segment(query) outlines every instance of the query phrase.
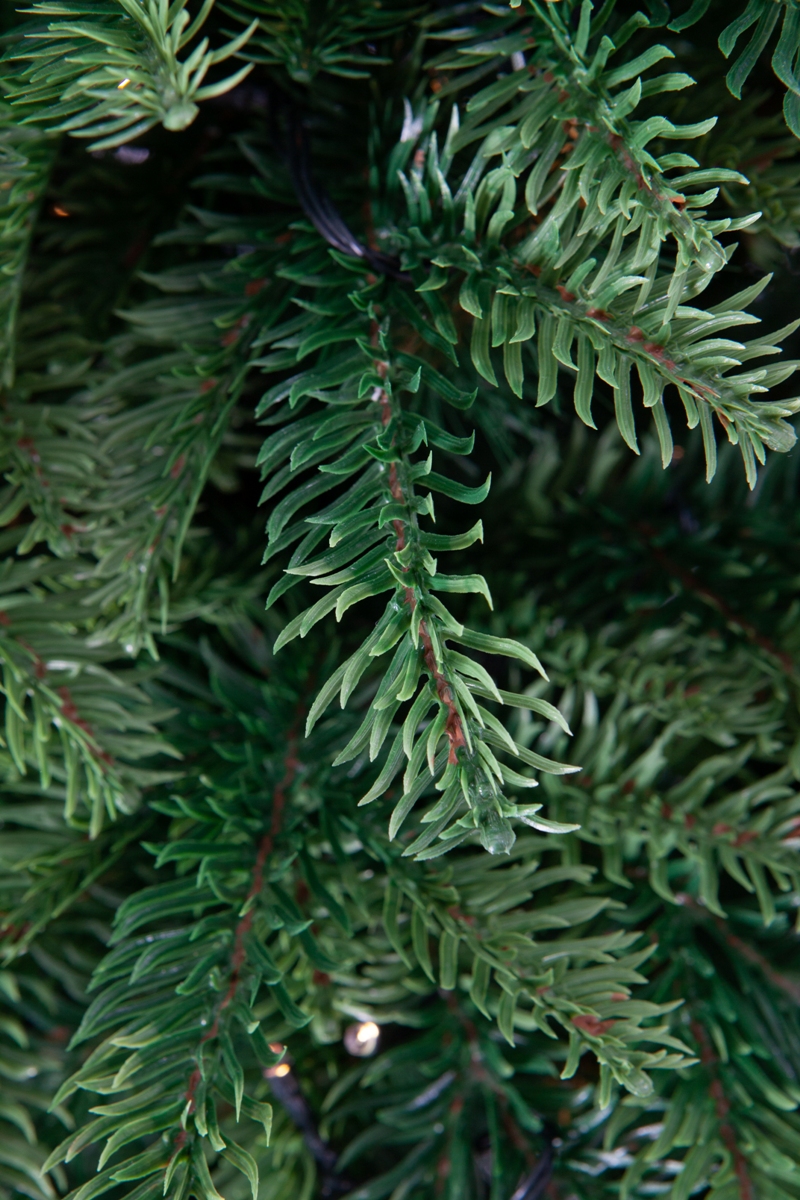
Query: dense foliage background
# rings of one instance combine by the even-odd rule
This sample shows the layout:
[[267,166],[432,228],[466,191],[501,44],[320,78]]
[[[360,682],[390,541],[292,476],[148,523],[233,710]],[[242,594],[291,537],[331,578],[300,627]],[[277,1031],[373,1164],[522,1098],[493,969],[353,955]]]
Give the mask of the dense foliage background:
[[627,0],[441,4],[431,0],[42,0],[0,12],[0,308],[3,739],[0,751],[0,1197],[216,1200],[484,1198],[789,1200],[800,1196],[800,906],[799,529],[793,386],[800,234],[800,7],[754,0],[740,13],[716,0]]

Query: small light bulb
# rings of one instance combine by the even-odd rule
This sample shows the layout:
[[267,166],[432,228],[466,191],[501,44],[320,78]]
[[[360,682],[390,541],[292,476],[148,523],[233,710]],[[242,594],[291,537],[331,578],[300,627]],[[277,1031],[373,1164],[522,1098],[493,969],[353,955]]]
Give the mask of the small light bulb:
[[131,82],[129,78],[124,78],[117,86],[118,90],[121,90],[128,86]]
[[267,1068],[264,1073],[266,1078],[281,1078],[289,1074],[291,1069],[288,1063],[281,1063],[271,1067]]
[[351,1055],[362,1057],[370,1056],[376,1051],[380,1034],[380,1029],[374,1021],[368,1021],[355,1025],[348,1026],[344,1034],[344,1046]]

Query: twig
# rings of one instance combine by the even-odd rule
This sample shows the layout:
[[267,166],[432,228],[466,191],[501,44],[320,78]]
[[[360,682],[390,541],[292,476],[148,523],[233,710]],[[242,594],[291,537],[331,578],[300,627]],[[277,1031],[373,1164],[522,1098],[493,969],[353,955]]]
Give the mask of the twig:
[[716,1065],[719,1060],[712,1047],[707,1032],[698,1020],[691,1021],[691,1030],[700,1047],[700,1060],[712,1076],[709,1092],[714,1102],[715,1110],[719,1123],[719,1133],[722,1140],[730,1154],[739,1185],[740,1200],[755,1200],[755,1194],[749,1173],[747,1161],[737,1143],[734,1130],[728,1119],[731,1105],[724,1093],[722,1083],[716,1072]]
[[[296,755],[297,734],[295,725],[289,734],[284,764],[284,774],[274,791],[270,828],[260,841],[247,898],[250,903],[247,913],[237,923],[234,939],[234,947],[230,961],[230,975],[228,989],[216,1009],[212,1024],[199,1041],[201,1047],[218,1036],[222,1014],[234,1000],[240,982],[241,972],[246,960],[245,938],[251,928],[255,906],[252,902],[262,889],[264,869],[275,840],[281,830],[287,790],[293,781],[299,764]],[[189,1114],[195,1109],[195,1096],[202,1078],[202,1073],[198,1065],[191,1074],[185,1095]]]
[[734,610],[726,600],[694,577],[691,572],[673,560],[662,550],[652,543],[652,529],[644,524],[639,524],[636,531],[643,539],[651,555],[667,574],[679,581],[686,590],[693,593],[709,605],[717,609],[728,623],[737,627],[751,643],[764,650],[778,660],[788,676],[796,678],[795,666],[790,655],[780,649],[773,640],[764,635],[750,622]]

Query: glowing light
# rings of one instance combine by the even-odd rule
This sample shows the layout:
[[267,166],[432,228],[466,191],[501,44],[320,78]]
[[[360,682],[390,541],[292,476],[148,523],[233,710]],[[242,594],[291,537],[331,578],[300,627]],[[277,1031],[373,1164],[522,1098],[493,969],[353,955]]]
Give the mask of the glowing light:
[[288,1063],[281,1063],[266,1069],[264,1073],[266,1078],[279,1078],[284,1077],[289,1074],[291,1069]]
[[69,211],[59,206],[54,205],[52,210],[53,214],[59,217],[65,218],[70,216]]
[[121,90],[128,86],[131,82],[129,78],[124,78],[117,86],[118,90]]
[[368,1021],[349,1026],[344,1032],[344,1046],[351,1055],[362,1057],[369,1056],[376,1052],[380,1034],[380,1029],[374,1021]]

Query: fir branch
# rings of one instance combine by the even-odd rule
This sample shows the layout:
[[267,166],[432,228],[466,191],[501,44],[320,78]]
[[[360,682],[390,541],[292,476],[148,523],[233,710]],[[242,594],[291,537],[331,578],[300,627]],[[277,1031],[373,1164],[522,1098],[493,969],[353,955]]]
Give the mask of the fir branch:
[[[205,269],[181,276],[179,290],[190,294],[179,301],[152,302],[126,314],[133,334],[110,346],[107,365],[88,374],[81,363],[84,388],[59,407],[30,405],[28,397],[37,384],[26,377],[24,392],[9,403],[0,445],[7,469],[2,521],[11,523],[27,505],[35,516],[18,548],[23,554],[45,539],[54,555],[95,558],[84,573],[89,585],[83,601],[104,616],[92,629],[93,645],[121,644],[132,657],[144,645],[157,658],[153,630],[168,625],[171,588],[178,579],[184,546],[196,508],[229,429],[231,415],[244,387],[252,337],[249,312],[261,302],[254,296],[241,298],[241,282],[210,263]],[[167,294],[176,286],[171,276],[155,280]],[[80,456],[73,441],[82,443]]]
[[4,279],[0,292],[0,384],[7,388],[14,382],[16,327],[21,295],[22,281],[36,216],[49,175],[54,155],[53,142],[37,131],[20,128],[13,118],[8,105],[4,103],[0,106],[0,194],[2,198],[0,209],[0,270]]
[[205,0],[197,17],[191,21],[185,0],[167,7],[155,0],[110,0],[89,6],[70,0],[36,0],[31,11],[41,18],[60,18],[45,25],[34,22],[5,54],[5,61],[18,65],[11,72],[7,94],[21,121],[90,140],[91,151],[117,147],[141,135],[160,122],[167,130],[182,131],[195,119],[200,101],[224,94],[244,79],[253,67],[249,64],[216,83],[202,83],[211,67],[238,53],[255,30],[257,22],[216,50],[210,50],[208,38],[203,38],[183,60],[177,55],[195,39],[211,11],[215,0]]
[[322,73],[345,79],[370,78],[370,69],[392,61],[388,56],[379,54],[370,43],[401,31],[421,12],[421,6],[413,0],[406,0],[386,10],[368,0],[329,0],[319,5],[310,5],[301,0],[230,0],[221,7],[244,25],[254,14],[257,31],[248,45],[247,58],[267,66],[284,68],[295,83],[308,84]]
[[[632,1197],[645,1194],[648,1186],[658,1178],[666,1184],[665,1159],[676,1157],[683,1167],[666,1194],[678,1198],[686,1183],[693,1180],[698,1186],[714,1177],[716,1186],[738,1197],[756,1196],[764,1190],[782,1198],[791,1195],[791,1178],[786,1176],[786,1164],[800,1135],[794,1082],[784,1091],[772,1079],[778,1012],[785,1007],[744,980],[727,956],[712,963],[711,947],[701,942],[696,953],[685,954],[686,939],[696,936],[697,924],[708,920],[699,907],[689,906],[690,920],[679,933],[673,929],[670,948],[677,957],[663,972],[656,989],[663,994],[679,981],[689,998],[691,1035],[698,1045],[700,1064],[692,1079],[679,1084],[655,1105],[635,1115],[615,1115],[605,1134],[605,1147],[625,1145],[630,1151],[621,1183],[623,1193]],[[795,1072],[788,1059],[796,1059],[797,1047],[792,1019],[780,1015],[788,1036],[779,1052],[783,1071]],[[636,1145],[644,1140],[637,1127],[642,1120],[651,1122],[655,1114],[658,1124],[650,1126],[649,1145]],[[705,1121],[705,1136],[689,1141],[684,1133]],[[761,1098],[757,1105],[751,1101],[753,1093]]]
[[[568,689],[570,718],[576,721],[577,750],[586,766],[579,787],[554,779],[547,784],[551,799],[563,797],[555,809],[560,819],[580,824],[579,836],[602,847],[604,870],[610,880],[629,888],[623,865],[621,831],[648,850],[650,883],[658,895],[673,903],[677,900],[669,879],[700,870],[698,885],[704,905],[721,915],[718,872],[726,872],[747,891],[758,896],[765,922],[773,920],[775,911],[764,872],[788,888],[796,872],[794,834],[797,801],[791,768],[771,765],[768,751],[758,784],[745,772],[769,743],[769,731],[782,726],[786,698],[769,661],[743,652],[731,660],[729,675],[722,670],[713,649],[717,641],[663,627],[634,641],[627,665],[623,653],[609,677],[608,643],[587,647],[579,668],[562,675],[575,643],[575,635],[558,638],[548,663],[559,685]],[[670,786],[668,772],[677,768],[688,748],[702,738],[711,743],[705,756]],[[601,719],[596,709],[609,683],[616,699]],[[547,747],[558,752],[560,731],[553,725]],[[693,661],[683,658],[681,645],[698,655]]]
[[741,98],[742,89],[760,56],[763,52],[781,15],[782,21],[780,33],[771,58],[774,72],[787,88],[783,104],[784,119],[795,137],[800,137],[800,80],[797,75],[797,60],[800,53],[800,26],[796,10],[791,3],[770,7],[757,0],[750,0],[744,11],[719,34],[719,48],[727,59],[731,56],[738,41],[747,30],[755,26],[748,43],[735,60],[726,77],[727,87],[737,99]]
[[136,765],[136,761],[174,752],[156,731],[165,714],[151,705],[138,685],[141,679],[112,672],[105,664],[118,655],[93,648],[87,641],[63,631],[70,621],[85,621],[84,613],[74,597],[69,604],[53,593],[46,559],[6,573],[0,637],[5,703],[5,733],[8,756],[5,772],[7,783],[16,783],[32,769],[46,791],[53,785],[62,791],[66,821],[85,820],[79,808],[89,809],[88,829],[93,836],[100,832],[105,817],[136,810],[143,787],[173,777],[173,773]]
[[[395,596],[368,640],[329,680],[309,714],[309,732],[336,693],[344,703],[373,658],[398,647],[372,709],[336,763],[350,761],[368,744],[371,759],[377,757],[389,732],[391,718],[405,700],[412,702],[403,731],[395,736],[385,768],[361,802],[375,800],[389,785],[406,757],[409,761],[400,801],[391,820],[392,837],[434,776],[443,797],[429,819],[431,826],[407,851],[429,857],[464,840],[475,828],[492,853],[506,851],[513,842],[508,816],[520,816],[537,827],[549,828],[532,807],[520,809],[502,799],[498,784],[522,779],[513,770],[500,768],[494,747],[518,757],[521,751],[505,738],[497,720],[471,697],[505,702],[485,671],[446,647],[448,639],[470,646],[477,638],[452,618],[433,592],[488,592],[481,577],[449,577],[439,574],[428,546],[449,549],[460,542],[420,532],[417,514],[432,511],[432,497],[418,498],[415,488],[426,485],[462,501],[478,502],[489,488],[471,489],[431,473],[430,462],[417,462],[410,457],[424,439],[457,450],[466,449],[422,420],[407,420],[392,385],[387,334],[373,326],[379,359],[345,356],[337,374],[350,387],[329,396],[344,414],[326,417],[324,409],[271,436],[258,456],[267,482],[262,499],[291,483],[294,471],[336,454],[319,483],[314,481],[288,493],[274,511],[267,528],[274,548],[282,548],[311,528],[290,561],[289,574],[270,594],[270,603],[305,575],[331,590],[329,597],[294,618],[276,642],[276,650],[297,636],[305,636],[334,606],[338,618],[356,601],[389,590]],[[355,477],[346,494],[319,514],[286,530],[289,519],[309,499]],[[307,396],[316,383],[313,371],[264,397],[261,412],[290,392],[290,406]],[[522,647],[478,638],[479,648],[509,654],[537,666]],[[570,770],[527,751],[520,760],[544,770]],[[316,558],[312,554],[328,526],[331,550]],[[430,730],[418,735],[418,728],[434,705],[439,713]],[[508,693],[504,700],[513,706],[519,699]],[[440,740],[447,749],[439,762]],[[468,539],[481,536],[477,526]],[[350,528],[360,536],[350,541]]]
[[[114,1076],[113,1091],[131,1093],[97,1112],[98,1122],[64,1141],[48,1160],[51,1168],[93,1140],[107,1141],[92,1191],[130,1180],[134,1170],[169,1190],[195,1189],[209,1194],[204,1146],[230,1156],[235,1167],[253,1173],[242,1145],[220,1132],[217,1106],[230,1101],[247,1116],[264,1118],[254,1055],[269,1067],[279,1059],[268,1043],[292,1039],[311,1021],[322,1031],[330,1020],[328,990],[337,981],[339,1012],[373,1013],[382,1024],[390,1020],[401,997],[465,989],[458,976],[459,942],[472,957],[471,1002],[495,1018],[512,1046],[516,1028],[547,1028],[551,1019],[569,1033],[571,1050],[564,1073],[568,1078],[576,1057],[589,1047],[601,1058],[601,1072],[641,1095],[653,1088],[644,1071],[682,1062],[680,1043],[642,1022],[672,1008],[628,1001],[629,986],[643,980],[636,968],[649,952],[629,953],[634,936],[614,933],[535,940],[528,931],[591,922],[605,904],[540,907],[532,926],[523,921],[515,932],[487,917],[487,892],[520,903],[519,884],[554,888],[582,874],[567,868],[543,871],[539,882],[531,866],[505,869],[483,856],[460,862],[454,886],[434,870],[407,862],[379,835],[360,829],[368,844],[348,853],[391,864],[391,878],[413,905],[410,946],[399,936],[400,908],[381,882],[362,886],[347,861],[340,834],[353,825],[328,802],[320,829],[295,811],[290,828],[283,827],[289,790],[299,772],[307,789],[318,787],[309,768],[327,771],[320,745],[307,744],[308,764],[296,763],[293,735],[265,708],[263,687],[211,659],[216,691],[232,718],[244,704],[248,710],[220,743],[216,768],[204,757],[169,800],[154,806],[174,820],[173,837],[158,849],[157,864],[199,865],[203,874],[146,887],[119,908],[111,951],[96,970],[92,988],[96,994],[73,1041],[103,1038],[59,1095],[66,1100],[77,1087],[105,1095]],[[372,953],[390,969],[394,983],[386,999],[353,970],[368,930],[375,930],[382,904],[386,941],[372,943]],[[270,746],[271,814],[264,815],[261,778],[238,746],[245,723]],[[111,1155],[138,1136],[164,1135],[138,1157],[105,1166]],[[312,899],[310,919],[290,893],[297,849],[300,878]],[[190,909],[202,920],[196,937],[178,921]],[[438,984],[433,972],[427,931],[438,940]],[[214,798],[224,773],[228,800],[223,816]],[[512,1086],[491,1083],[520,1112]],[[474,1069],[482,1087],[490,1068],[487,1038],[486,1067]],[[196,714],[191,723],[200,730],[221,717],[210,712],[201,725]],[[524,862],[531,848],[516,844],[513,860]],[[546,965],[556,952],[563,965],[556,973]],[[175,836],[189,818],[193,837]],[[230,763],[242,763],[232,779]]]
[[[582,1200],[708,1191],[794,1200],[800,1148],[796,914],[800,739],[795,700],[797,536],[793,455],[769,456],[749,497],[724,444],[712,486],[694,483],[704,446],[714,467],[713,413],[744,449],[749,483],[766,445],[789,450],[795,401],[753,401],[788,378],[794,365],[746,368],[775,344],[733,342],[726,330],[775,310],[777,290],[695,307],[707,284],[726,294],[729,217],[744,227],[743,187],[767,195],[696,119],[660,94],[689,84],[684,73],[652,74],[665,52],[642,21],[608,5],[426,7],[410,30],[406,4],[330,0],[309,7],[230,0],[235,20],[260,22],[243,54],[257,59],[255,89],[216,109],[206,133],[168,184],[161,132],[153,130],[142,204],[123,202],[113,154],[84,171],[73,145],[56,174],[58,197],[82,193],[86,217],[41,223],[32,241],[6,209],[13,310],[26,254],[14,384],[7,387],[2,428],[4,741],[0,906],[6,971],[0,972],[0,1191],[87,1199],[112,1189],[134,1200],[312,1196],[346,1173],[359,1200],[574,1195]],[[332,168],[318,184],[295,141],[290,164],[242,130],[284,89]],[[264,570],[246,476],[252,389],[265,375],[261,463],[269,524]],[[63,99],[62,67],[88,133],[93,103],[58,56],[67,45],[41,27],[44,71],[32,85]],[[82,11],[78,56],[95,37],[89,74],[116,70],[107,35],[125,6],[110,3]],[[147,207],[133,257],[94,287],[117,206],[131,229]],[[673,452],[664,388],[676,387],[693,433]],[[435,492],[439,519],[479,502],[481,520],[464,533],[431,531]],[[362,1058],[341,1033],[350,1020],[379,1026],[375,1056]],[[150,250],[193,180],[203,195]],[[636,431],[634,365],[655,432]],[[538,781],[554,822],[514,797]],[[613,421],[591,438],[609,387],[628,457]],[[152,8],[165,30],[184,21],[181,1]],[[559,402],[572,375],[578,419],[565,426]],[[180,776],[158,770],[167,743],[182,755]],[[439,571],[445,551],[463,555],[459,576]],[[296,723],[321,676],[305,739]],[[265,1103],[289,1080],[288,1109]],[[271,612],[252,624],[268,579]],[[487,617],[483,569],[499,602]]]
[[[47,990],[31,971],[19,976],[4,970],[0,992],[0,1071],[3,1093],[0,1103],[0,1175],[6,1188],[38,1200],[55,1200],[57,1190],[43,1169],[46,1153],[37,1136],[37,1126],[41,1126],[41,1114],[48,1108],[52,1094],[44,1090],[58,1080],[62,1065],[62,1056],[53,1044],[48,1045],[29,1018],[42,1019],[42,992],[50,999]],[[70,1123],[70,1116],[60,1107],[56,1116],[64,1126]]]
[[[659,274],[660,245],[669,227],[648,207],[652,189],[606,171],[600,184],[595,172],[608,147],[597,158],[593,132],[587,128],[575,144],[562,144],[563,109],[551,117],[559,90],[546,73],[529,81],[528,71],[520,71],[470,99],[474,126],[485,111],[516,101],[500,142],[491,132],[474,131],[483,142],[456,190],[445,182],[457,150],[472,133],[470,123],[459,129],[456,109],[441,156],[433,133],[423,135],[408,179],[401,173],[408,207],[408,225],[386,240],[412,272],[429,260],[439,272],[418,286],[445,340],[456,343],[436,293],[448,287],[453,269],[459,274],[459,306],[472,316],[471,358],[484,380],[496,386],[491,349],[503,346],[503,371],[512,390],[521,397],[524,384],[523,346],[538,332],[538,406],[553,399],[559,365],[576,372],[575,404],[579,417],[591,426],[592,381],[595,373],[613,388],[617,421],[626,443],[638,453],[629,377],[635,364],[645,407],[651,409],[665,464],[671,460],[673,444],[662,396],[666,385],[677,387],[690,427],[703,429],[709,479],[717,463],[712,414],[716,415],[731,442],[740,446],[750,486],[755,485],[756,461],[764,462],[764,445],[788,450],[795,434],[785,420],[795,409],[795,402],[753,404],[749,396],[790,376],[796,364],[728,374],[750,359],[778,350],[761,337],[747,344],[713,336],[729,327],[754,321],[738,309],[756,297],[763,283],[705,311],[689,304],[728,259],[711,235],[731,226],[729,219],[696,227],[683,214],[671,227],[678,240],[678,255],[670,274]],[[538,146],[539,157],[528,173],[526,204],[540,223],[516,245],[513,234],[527,231],[517,200],[517,182]],[[397,164],[409,160],[416,138],[397,146]],[[420,124],[430,130],[438,105],[436,101]],[[503,164],[484,174],[489,159],[501,153]],[[566,156],[562,166],[546,174],[559,150]],[[638,231],[637,243],[624,253],[623,239]],[[447,239],[431,231],[444,218]],[[553,206],[539,218],[540,195]],[[692,197],[674,192],[687,211]],[[572,345],[578,339],[578,362],[572,359]],[[660,166],[649,154],[647,168]],[[551,121],[550,139],[541,131]],[[703,248],[718,247],[708,259]]]
[[[757,211],[761,214],[757,222],[749,227],[750,255],[763,268],[780,267],[783,249],[792,249],[797,243],[795,212],[797,206],[798,154],[800,147],[794,137],[788,134],[779,114],[764,115],[760,112],[761,96],[756,94],[738,103],[707,78],[691,106],[705,111],[712,103],[720,118],[714,129],[697,143],[697,153],[701,163],[711,162],[740,173],[748,182],[723,182],[719,195],[731,217],[742,217]],[[737,128],[734,136],[730,130],[734,123]],[[770,248],[768,239],[776,244]]]
[[[75,1116],[63,1105],[53,1103],[53,1097],[74,1064],[64,1046],[75,1026],[75,1013],[85,998],[85,983],[106,928],[107,904],[96,902],[92,880],[86,880],[86,888],[66,920],[62,911],[48,930],[41,923],[34,938],[27,938],[28,931],[5,929],[2,939],[4,951],[10,939],[21,936],[30,951],[14,963],[14,970],[0,970],[0,1076],[3,1080],[3,1094],[0,1103],[0,1173],[8,1192],[48,1200],[68,1188],[65,1173],[58,1168],[51,1179],[43,1168],[50,1145],[67,1131],[76,1129]],[[21,866],[19,850],[25,851],[25,832],[30,845],[55,847],[53,810],[30,802],[0,806],[3,834],[1,904],[9,901],[7,866],[12,859],[12,875]],[[47,869],[47,854],[34,855],[33,872]],[[60,863],[50,863],[57,875]]]
[[3,915],[0,924],[0,955],[5,963],[17,960],[42,938],[42,934],[73,908],[83,895],[118,865],[146,833],[151,823],[147,816],[121,828],[107,829],[90,842],[76,829],[58,827],[63,804],[46,792],[39,795],[31,788],[21,792],[26,798],[21,806],[4,802],[1,809],[3,826],[2,878],[0,882]]

